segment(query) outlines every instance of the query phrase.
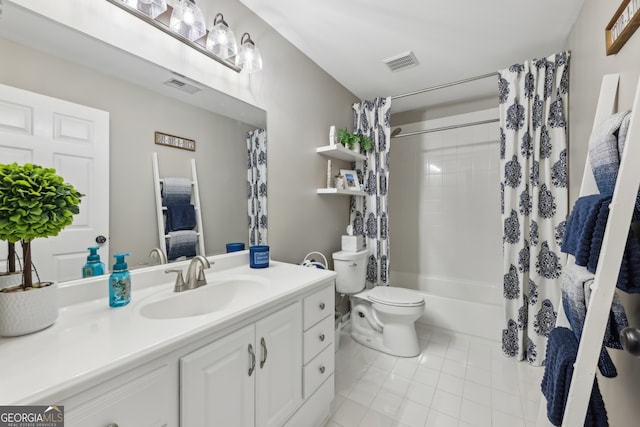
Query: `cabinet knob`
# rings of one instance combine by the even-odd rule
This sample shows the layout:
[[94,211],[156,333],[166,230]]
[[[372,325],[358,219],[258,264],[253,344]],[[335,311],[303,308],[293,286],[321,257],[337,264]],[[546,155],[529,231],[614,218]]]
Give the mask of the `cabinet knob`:
[[319,368],[320,373],[323,374],[324,374],[326,369],[324,365],[321,365]]
[[323,302],[322,301],[319,305],[320,310],[324,310],[325,308],[325,303]]
[[324,334],[320,334],[319,339],[322,343],[325,339],[325,335]]
[[107,427],[119,427],[118,424],[115,423],[111,423],[106,426]]

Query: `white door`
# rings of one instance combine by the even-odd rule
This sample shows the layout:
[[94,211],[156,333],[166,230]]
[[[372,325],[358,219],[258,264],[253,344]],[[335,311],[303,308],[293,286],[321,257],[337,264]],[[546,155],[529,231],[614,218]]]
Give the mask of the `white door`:
[[256,385],[256,427],[272,427],[281,426],[292,415],[302,402],[302,312],[301,303],[297,302],[261,320],[256,323],[256,344],[258,348],[258,355]]
[[[82,277],[81,268],[86,259],[88,247],[99,245],[102,260],[108,265],[109,209],[109,113],[85,106],[0,84],[0,163],[32,163],[55,168],[58,174],[84,195],[80,207],[80,213],[74,217],[74,222],[55,237],[34,240],[32,244],[32,258],[42,281],[65,281]],[[0,254],[3,269],[7,254],[6,244],[0,244]],[[107,238],[104,243],[98,244],[96,240],[100,236]]]
[[257,358],[254,344],[255,338],[254,325],[250,325],[220,339],[180,359],[180,414],[182,427],[214,427],[219,426],[254,427],[254,381],[257,369]]

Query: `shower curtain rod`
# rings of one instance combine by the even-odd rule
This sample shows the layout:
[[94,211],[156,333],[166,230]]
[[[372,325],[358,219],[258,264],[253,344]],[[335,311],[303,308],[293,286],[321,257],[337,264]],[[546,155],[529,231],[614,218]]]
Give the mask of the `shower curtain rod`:
[[[498,122],[500,120],[497,118],[495,119],[491,119],[480,121],[466,123],[454,125],[435,128],[404,133],[392,134],[390,138],[397,138],[435,132],[455,129],[465,127]],[[400,127],[395,129],[401,129]]]
[[498,71],[486,74],[477,76],[465,79],[443,84],[419,90],[399,95],[391,96],[391,100],[397,99],[414,95],[432,91],[453,86],[473,81],[495,76],[499,75]]

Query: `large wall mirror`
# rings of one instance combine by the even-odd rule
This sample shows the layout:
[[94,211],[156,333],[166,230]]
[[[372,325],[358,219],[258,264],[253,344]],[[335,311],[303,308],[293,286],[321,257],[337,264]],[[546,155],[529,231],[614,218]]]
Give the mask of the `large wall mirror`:
[[[128,263],[133,267],[152,264],[151,249],[159,247],[152,166],[153,152],[157,153],[161,176],[191,176],[191,158],[195,159],[197,167],[206,255],[224,252],[226,242],[248,242],[247,217],[247,132],[256,129],[266,129],[266,115],[265,111],[123,51],[15,6],[5,3],[0,21],[0,55],[4,60],[0,72],[0,83],[6,85],[92,107],[109,113],[109,254],[99,251],[108,269],[113,264],[111,254],[121,252],[132,252]],[[196,140],[196,152],[154,144],[155,131]],[[58,280],[71,280],[81,276],[81,263],[76,271],[65,271]],[[90,239],[77,250],[86,253],[86,247],[97,245]],[[6,258],[6,249],[4,243],[0,247],[0,257]]]

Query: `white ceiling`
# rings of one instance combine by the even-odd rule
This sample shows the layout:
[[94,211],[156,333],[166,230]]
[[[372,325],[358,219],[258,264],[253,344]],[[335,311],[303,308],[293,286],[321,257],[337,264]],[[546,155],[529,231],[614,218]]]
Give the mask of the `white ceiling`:
[[[397,95],[493,72],[528,59],[544,57],[562,50],[568,34],[584,0],[393,0],[240,0],[249,8],[344,86],[361,99]],[[394,101],[394,112],[410,110],[435,105],[490,96],[496,93],[496,79],[488,78],[452,88]],[[392,73],[382,60],[413,50],[419,62],[419,66]],[[268,58],[264,58],[265,67],[268,67]]]

